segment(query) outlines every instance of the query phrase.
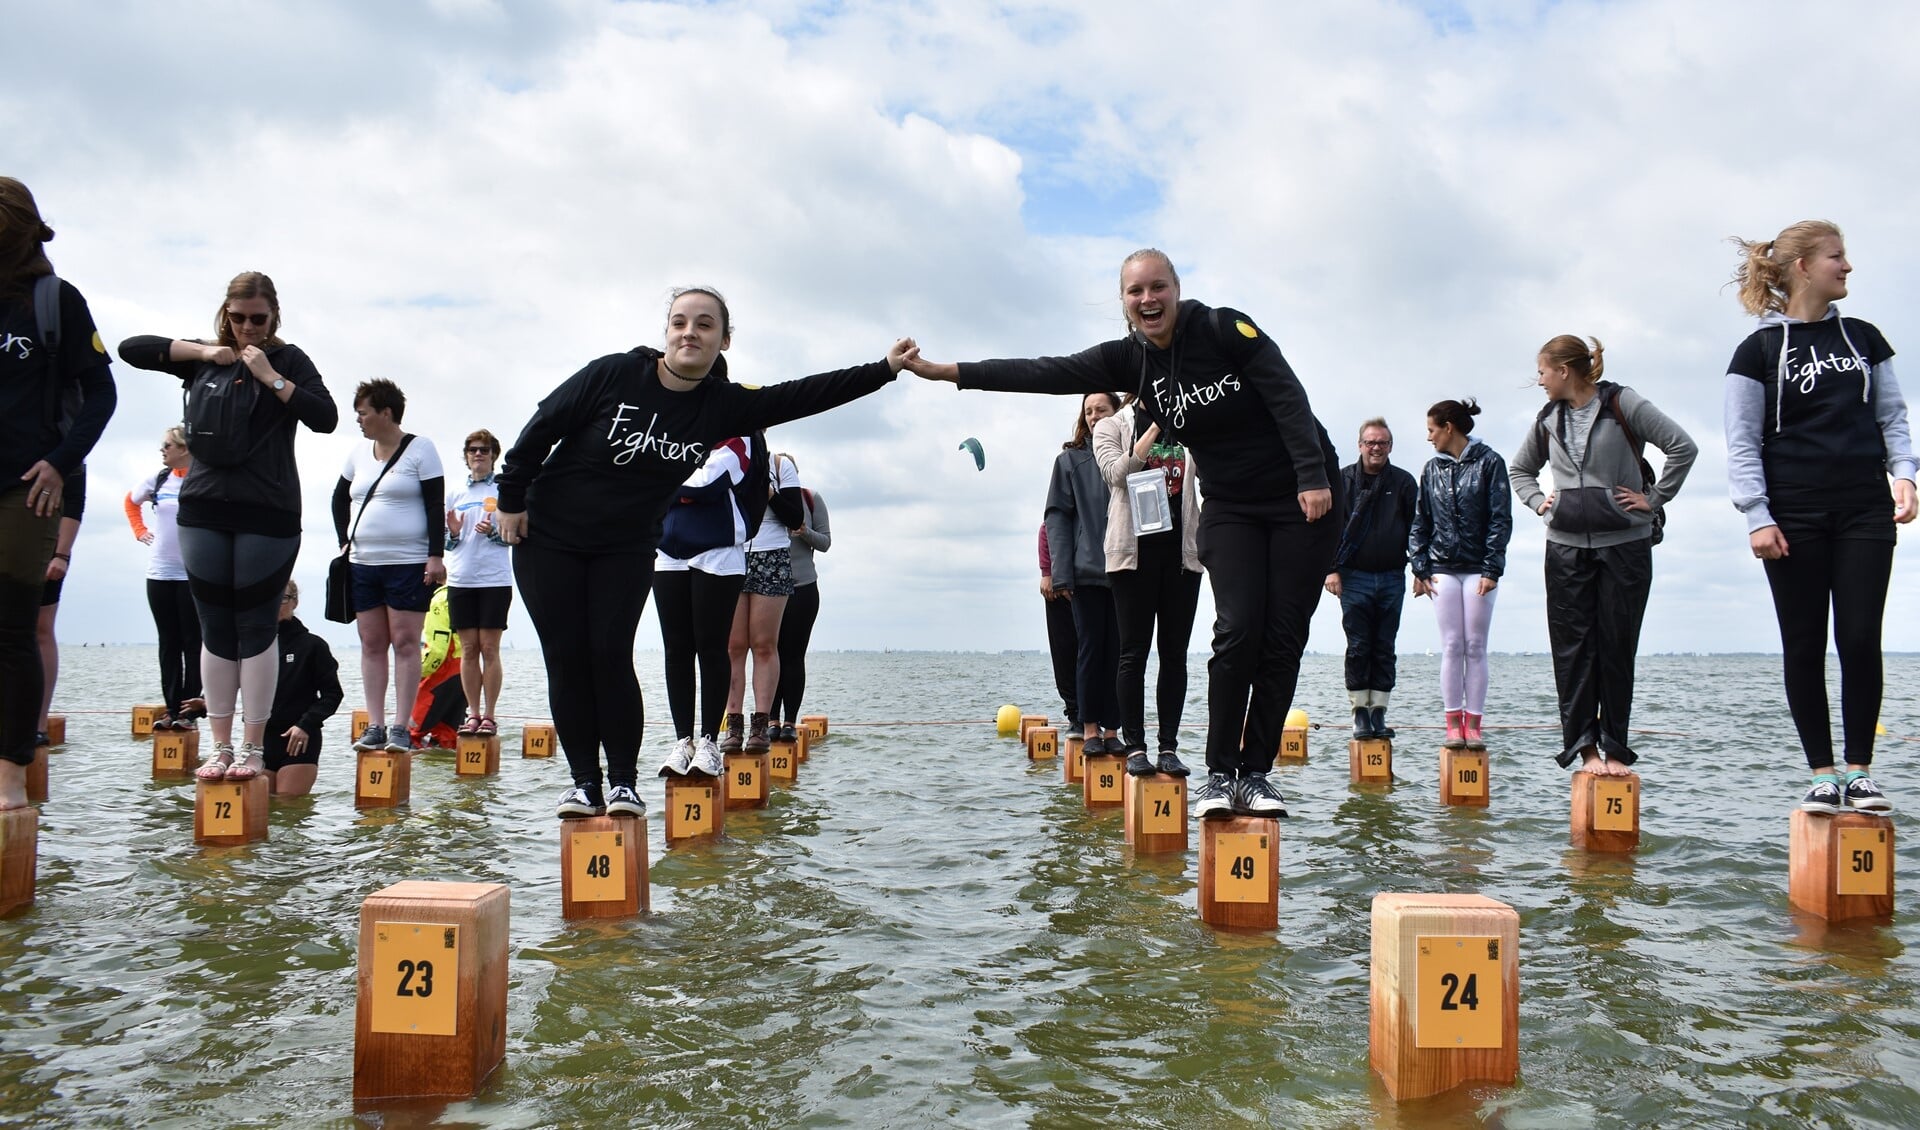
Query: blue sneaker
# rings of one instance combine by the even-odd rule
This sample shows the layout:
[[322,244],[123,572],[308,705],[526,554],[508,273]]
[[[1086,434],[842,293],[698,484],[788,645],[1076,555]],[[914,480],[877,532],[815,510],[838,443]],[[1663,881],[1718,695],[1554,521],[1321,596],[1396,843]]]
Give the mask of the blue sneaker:
[[1237,814],[1259,817],[1275,817],[1284,818],[1288,816],[1282,796],[1269,780],[1266,773],[1257,772],[1242,775],[1238,781],[1233,807]]
[[1799,805],[1800,810],[1812,813],[1835,815],[1845,811],[1846,805],[1840,779],[1836,775],[1826,774],[1814,777],[1811,785]]
[[1842,789],[1846,804],[1854,810],[1881,813],[1891,813],[1893,805],[1866,773],[1856,771],[1848,774]]
[[353,743],[353,749],[360,751],[371,751],[382,750],[386,748],[388,738],[387,729],[384,725],[369,725],[362,733],[359,739]]

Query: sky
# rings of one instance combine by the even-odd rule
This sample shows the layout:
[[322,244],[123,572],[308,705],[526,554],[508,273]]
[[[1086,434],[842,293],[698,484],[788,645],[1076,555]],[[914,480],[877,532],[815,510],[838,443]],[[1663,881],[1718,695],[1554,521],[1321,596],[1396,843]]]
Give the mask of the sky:
[[[228,278],[258,268],[277,280],[287,337],[310,353],[344,409],[340,431],[299,438],[307,533],[296,577],[316,595],[334,546],[326,502],[357,433],[347,401],[360,380],[395,379],[409,396],[405,423],[452,457],[465,433],[483,425],[510,443],[540,397],[593,357],[661,342],[669,288],[710,283],[730,300],[733,379],[763,384],[880,358],[896,336],[913,335],[933,360],[1066,354],[1122,334],[1117,266],[1137,246],[1166,249],[1189,297],[1246,311],[1281,345],[1347,462],[1360,420],[1383,414],[1396,430],[1395,462],[1419,473],[1426,406],[1471,394],[1485,407],[1475,434],[1510,455],[1541,405],[1533,358],[1556,333],[1602,339],[1608,376],[1644,393],[1692,434],[1702,450],[1660,545],[1642,651],[1778,651],[1769,595],[1727,494],[1720,403],[1726,360],[1752,326],[1726,284],[1738,259],[1728,237],[1764,238],[1805,217],[1839,222],[1855,269],[1846,312],[1878,324],[1897,350],[1920,330],[1920,236],[1911,112],[1920,104],[1920,25],[1902,3],[1733,2],[1229,2],[615,3],[604,0],[261,3],[97,1],[11,6],[0,102],[1,171],[29,183],[58,236],[48,252],[88,299],[103,336],[208,336]],[[1050,469],[1079,409],[1073,398],[967,392],[906,377],[865,400],[772,433],[830,507],[835,546],[822,558],[817,648],[986,650],[1044,648],[1035,545]],[[117,363],[120,409],[93,458],[89,505],[59,621],[64,642],[150,641],[143,559],[118,502],[156,468],[160,431],[180,414],[176,383]],[[1492,628],[1494,650],[1544,651],[1541,528],[1521,517]],[[1898,554],[1885,624],[1888,650],[1920,650],[1920,558]],[[1402,652],[1430,650],[1439,638],[1426,604],[1408,603]],[[1311,649],[1343,649],[1336,604],[1316,613]],[[531,624],[516,606],[508,645],[535,647]],[[1207,650],[1211,600],[1204,596],[1192,650]],[[958,445],[970,435],[985,447],[984,471]],[[659,645],[650,610],[639,645]]]

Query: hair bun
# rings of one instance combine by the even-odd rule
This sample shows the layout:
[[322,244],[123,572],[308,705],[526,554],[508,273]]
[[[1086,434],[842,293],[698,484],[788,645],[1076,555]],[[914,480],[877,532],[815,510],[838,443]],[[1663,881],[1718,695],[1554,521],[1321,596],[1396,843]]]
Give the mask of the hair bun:
[[43,243],[52,241],[55,237],[55,231],[49,226],[43,222],[39,226],[38,240]]

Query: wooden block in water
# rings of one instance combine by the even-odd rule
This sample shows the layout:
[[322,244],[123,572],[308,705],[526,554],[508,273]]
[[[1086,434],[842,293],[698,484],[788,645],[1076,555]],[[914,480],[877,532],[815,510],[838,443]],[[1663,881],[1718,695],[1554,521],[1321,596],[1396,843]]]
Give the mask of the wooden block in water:
[[355,808],[394,807],[407,804],[410,798],[411,754],[379,750],[357,752]]
[[557,734],[553,726],[547,722],[526,725],[522,731],[522,759],[552,758],[557,747]]
[[796,726],[794,742],[797,764],[805,764],[812,752],[811,748],[815,740],[807,729]]
[[48,736],[48,743],[50,747],[58,747],[66,745],[66,716],[59,714],[49,714],[45,732]]
[[1390,739],[1350,739],[1349,744],[1350,776],[1351,784],[1392,785],[1392,745]]
[[1117,755],[1098,755],[1084,759],[1083,800],[1087,809],[1120,808],[1124,802],[1123,780],[1126,776],[1124,769],[1124,758]]
[[199,731],[195,729],[152,732],[152,777],[157,778],[177,778],[191,775],[199,766]]
[[561,821],[561,864],[563,880],[563,919],[627,917],[650,908],[645,818],[602,817]]
[[829,716],[821,714],[801,716],[796,729],[804,728],[815,741],[824,740],[829,734]]
[[1396,1101],[1423,1098],[1471,1081],[1514,1082],[1518,1065],[1518,915],[1511,907],[1485,896],[1381,893],[1373,898],[1369,1041],[1371,1065]]
[[1041,726],[1030,729],[1026,736],[1027,753],[1030,760],[1039,760],[1050,759],[1057,756],[1059,743],[1057,728],[1049,726]]
[[1828,816],[1796,810],[1791,814],[1789,895],[1792,906],[1833,922],[1865,918],[1889,918],[1894,905],[1894,829],[1889,816],[1856,810]]
[[1238,928],[1267,929],[1276,928],[1279,869],[1278,818],[1269,817],[1232,817],[1199,820],[1202,829],[1198,902],[1200,918],[1209,925]]
[[1138,853],[1185,852],[1188,848],[1186,778],[1156,773],[1148,776],[1126,776],[1124,781],[1125,841]]
[[269,788],[266,774],[262,773],[248,780],[237,782],[196,780],[195,843],[216,846],[234,846],[268,840]]
[[728,810],[766,808],[769,802],[768,783],[768,754],[737,753],[725,755],[724,802]]
[[1603,776],[1583,771],[1573,773],[1570,824],[1570,843],[1575,847],[1597,852],[1631,852],[1638,847],[1640,833],[1639,807],[1640,799],[1640,778],[1631,772],[1623,776]]
[[774,780],[790,782],[796,782],[799,760],[793,743],[774,743],[767,753],[769,777]]
[[482,776],[498,774],[500,766],[500,743],[498,735],[475,735],[458,735],[456,754],[456,774],[464,776]]
[[723,830],[724,797],[722,783],[715,778],[668,778],[665,783],[665,839],[669,845],[679,841],[720,836]]
[[506,885],[407,880],[368,896],[361,909],[354,1053],[354,1098],[358,1100],[437,1096],[472,1096],[505,1056],[510,897]]
[[1487,751],[1481,750],[1442,748],[1439,759],[1440,771],[1440,794],[1443,805],[1486,807],[1490,805],[1490,770]]
[[1085,738],[1081,735],[1070,735],[1065,739],[1062,762],[1063,782],[1070,784],[1079,784],[1083,781],[1085,763],[1084,752]]
[[1277,753],[1277,760],[1305,762],[1308,758],[1308,742],[1307,731],[1303,728],[1285,728],[1282,733],[1282,737]]
[[37,850],[38,810],[30,806],[0,812],[0,915],[33,903],[37,873]]
[[352,711],[350,723],[350,740],[357,742],[370,723],[370,717],[366,709],[356,709]]
[[1031,729],[1049,725],[1049,718],[1044,715],[1023,714],[1021,718],[1019,734],[1020,739],[1024,742]]
[[49,748],[43,744],[35,747],[32,761],[27,765],[25,785],[29,804],[41,804],[47,802],[49,795]]
[[150,736],[153,732],[153,722],[167,711],[164,704],[140,704],[132,707],[131,714],[131,733],[133,737],[142,738]]

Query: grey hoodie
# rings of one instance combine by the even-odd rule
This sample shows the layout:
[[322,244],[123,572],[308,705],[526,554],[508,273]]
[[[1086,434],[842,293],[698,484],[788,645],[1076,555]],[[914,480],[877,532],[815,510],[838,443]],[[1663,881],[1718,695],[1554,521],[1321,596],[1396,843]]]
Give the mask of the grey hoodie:
[[1647,493],[1650,506],[1661,506],[1676,496],[1697,456],[1697,445],[1685,431],[1632,388],[1620,387],[1616,406],[1643,445],[1661,450],[1664,458],[1657,484],[1643,484],[1638,457],[1618,421],[1609,413],[1594,419],[1581,461],[1575,462],[1557,425],[1568,407],[1557,403],[1543,424],[1532,427],[1509,463],[1509,478],[1521,504],[1538,515],[1547,501],[1537,473],[1550,462],[1555,488],[1554,506],[1546,515],[1548,541],[1592,549],[1652,537],[1652,512],[1623,510],[1613,499],[1614,488],[1621,486]]

